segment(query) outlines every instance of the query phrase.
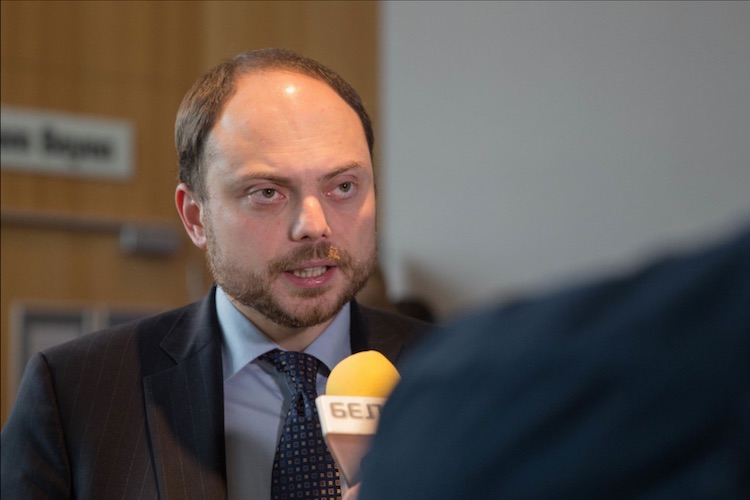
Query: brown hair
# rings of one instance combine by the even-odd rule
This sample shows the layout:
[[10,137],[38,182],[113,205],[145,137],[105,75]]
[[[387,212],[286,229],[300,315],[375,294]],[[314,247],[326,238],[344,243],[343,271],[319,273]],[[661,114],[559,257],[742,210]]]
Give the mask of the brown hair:
[[204,177],[207,152],[207,139],[225,104],[235,91],[237,77],[255,70],[285,69],[317,79],[327,84],[358,114],[364,130],[371,157],[373,153],[374,136],[370,118],[359,96],[352,86],[334,71],[316,61],[286,49],[268,48],[241,53],[230,59],[224,61],[199,78],[184,97],[177,114],[175,129],[175,141],[178,155],[179,181],[185,183],[202,199],[205,195]]

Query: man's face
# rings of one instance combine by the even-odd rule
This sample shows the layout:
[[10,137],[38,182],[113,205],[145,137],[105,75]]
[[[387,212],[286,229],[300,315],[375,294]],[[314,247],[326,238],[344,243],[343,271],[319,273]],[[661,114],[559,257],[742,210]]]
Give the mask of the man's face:
[[206,171],[206,197],[201,214],[209,263],[216,281],[255,324],[268,320],[286,327],[309,327],[329,321],[363,286],[376,261],[376,221],[373,167],[362,125],[357,114],[326,84],[306,76],[284,71],[270,71],[239,77],[236,90],[210,133],[211,148]]

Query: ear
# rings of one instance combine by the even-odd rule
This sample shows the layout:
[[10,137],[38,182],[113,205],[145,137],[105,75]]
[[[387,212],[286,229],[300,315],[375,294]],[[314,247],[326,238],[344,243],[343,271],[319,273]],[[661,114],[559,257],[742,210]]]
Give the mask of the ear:
[[183,224],[194,245],[203,250],[206,250],[206,244],[205,227],[203,221],[203,211],[202,206],[196,194],[184,183],[180,183],[177,187],[175,193],[175,203]]

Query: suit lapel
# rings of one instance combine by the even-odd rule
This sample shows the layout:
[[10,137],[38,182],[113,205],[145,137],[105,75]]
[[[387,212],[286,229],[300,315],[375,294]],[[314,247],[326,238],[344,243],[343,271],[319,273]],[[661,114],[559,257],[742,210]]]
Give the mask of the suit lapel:
[[172,360],[171,366],[143,378],[148,427],[159,491],[161,498],[226,498],[226,477],[224,441],[223,389],[220,332],[214,308],[214,292],[177,319],[159,346]]

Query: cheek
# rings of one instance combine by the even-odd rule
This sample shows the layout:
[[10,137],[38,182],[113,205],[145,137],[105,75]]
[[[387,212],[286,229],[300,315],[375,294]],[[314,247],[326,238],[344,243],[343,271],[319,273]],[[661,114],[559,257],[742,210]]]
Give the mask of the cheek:
[[355,224],[349,226],[350,234],[346,237],[351,243],[353,248],[359,249],[361,256],[370,252],[377,240],[376,229],[376,214],[374,208],[372,209],[360,212],[359,216]]
[[366,226],[372,235],[373,238],[376,238],[377,224],[377,214],[376,203],[374,193],[371,193],[365,208],[363,211],[363,217]]
[[231,255],[233,260],[250,264],[261,264],[275,255],[276,251],[275,243],[279,233],[279,224],[264,224],[254,220],[242,217],[234,217],[226,215],[214,221],[215,244],[221,247],[222,252],[226,255]]

